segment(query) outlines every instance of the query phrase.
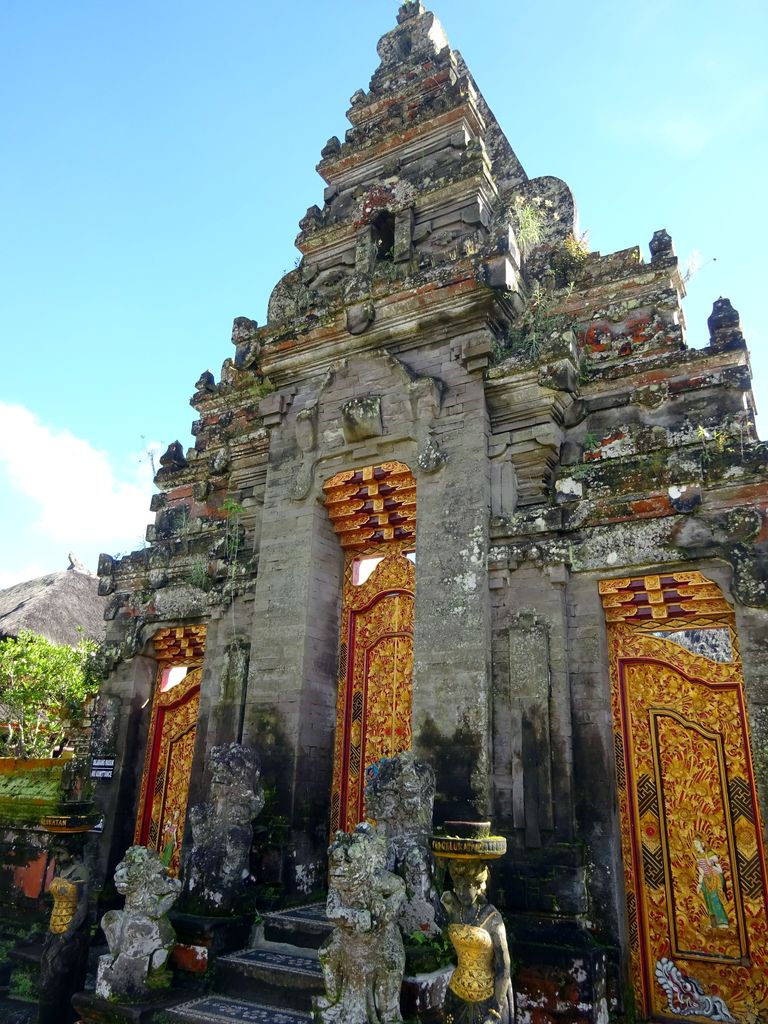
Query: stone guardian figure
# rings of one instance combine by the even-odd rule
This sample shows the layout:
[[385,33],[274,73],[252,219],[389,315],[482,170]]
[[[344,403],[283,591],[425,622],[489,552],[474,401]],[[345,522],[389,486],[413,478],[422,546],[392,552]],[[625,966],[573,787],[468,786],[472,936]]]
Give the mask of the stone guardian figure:
[[237,743],[230,743],[211,748],[209,759],[210,786],[208,800],[193,807],[189,813],[193,844],[184,869],[184,910],[214,916],[231,914],[245,893],[253,833],[253,820],[264,807],[264,795],[260,780],[260,762],[255,750]]
[[319,954],[327,994],[314,1000],[313,1017],[320,1024],[401,1024],[400,995],[405,966],[405,952],[397,921],[405,896],[405,886],[402,879],[385,869],[386,843],[369,824],[360,824],[352,834],[339,833],[329,849],[329,889],[326,914],[335,927],[320,949]]
[[429,841],[432,830],[435,789],[435,774],[428,764],[417,761],[412,751],[407,751],[389,759],[382,759],[368,770],[365,798],[367,816],[376,821],[376,828],[385,839],[387,847],[386,868],[403,877],[407,895],[398,920],[402,934],[406,937],[418,932],[431,936],[438,935],[442,912],[434,884]]
[[125,896],[125,909],[107,911],[101,922],[111,953],[100,958],[97,973],[96,994],[104,999],[141,999],[170,984],[170,972],[165,968],[176,937],[167,915],[179,895],[180,881],[169,876],[156,851],[133,845],[116,868],[114,879],[117,892]]

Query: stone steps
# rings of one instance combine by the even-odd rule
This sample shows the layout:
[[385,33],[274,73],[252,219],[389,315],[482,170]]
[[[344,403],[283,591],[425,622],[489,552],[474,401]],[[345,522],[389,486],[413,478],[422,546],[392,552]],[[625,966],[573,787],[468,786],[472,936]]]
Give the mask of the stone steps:
[[264,914],[264,935],[266,940],[274,942],[285,943],[300,947],[317,949],[331,932],[332,928],[325,915],[325,905],[320,903],[291,908],[283,911]]
[[324,904],[317,904],[267,914],[264,921],[263,938],[255,947],[217,957],[215,976],[216,993],[181,1004],[167,1012],[171,1020],[188,1024],[235,1021],[250,1022],[254,1024],[307,1024],[311,1019],[310,1013],[313,996],[321,994],[324,989],[317,949],[331,928],[326,919]]
[[264,942],[262,946],[223,956],[216,960],[216,987],[221,991],[240,998],[249,998],[262,1003],[308,1012],[311,1008],[312,997],[323,993],[322,973],[315,950]]
[[311,1018],[309,1014],[294,1010],[289,1010],[219,995],[212,995],[185,1003],[165,1012],[170,1020],[186,1024],[231,1024],[231,1022],[247,1022],[247,1024],[309,1024]]

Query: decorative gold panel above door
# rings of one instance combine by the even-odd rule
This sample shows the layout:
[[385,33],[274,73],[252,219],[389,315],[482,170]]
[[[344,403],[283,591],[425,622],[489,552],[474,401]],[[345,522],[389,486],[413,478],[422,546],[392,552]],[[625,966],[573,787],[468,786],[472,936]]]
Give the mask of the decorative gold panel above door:
[[749,728],[734,616],[719,588],[696,571],[601,582],[600,590],[607,619],[626,898],[634,988],[639,1009],[649,1018],[751,1022],[768,1011],[768,931],[765,858],[749,741]]

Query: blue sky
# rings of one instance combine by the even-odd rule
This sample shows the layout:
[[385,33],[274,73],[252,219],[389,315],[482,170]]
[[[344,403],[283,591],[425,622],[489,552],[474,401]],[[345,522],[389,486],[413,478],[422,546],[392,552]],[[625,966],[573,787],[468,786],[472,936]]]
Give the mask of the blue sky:
[[[376,69],[376,39],[394,24],[398,3],[386,1],[267,4],[252,0],[70,0],[5,0],[0,6],[0,339],[4,370],[0,384],[0,514],[3,536],[0,585],[65,567],[69,549],[94,569],[99,551],[125,552],[141,544],[152,486],[147,449],[191,442],[189,397],[201,370],[216,372],[230,352],[231,319],[245,314],[263,322],[269,291],[298,255],[292,244],[306,207],[322,200],[323,183],[313,170],[327,137],[344,132],[349,97]],[[653,230],[666,226],[681,258],[702,264],[689,283],[686,310],[690,346],[706,344],[706,318],[716,297],[727,294],[739,310],[752,354],[758,406],[768,416],[768,368],[764,266],[768,221],[763,197],[768,141],[768,4],[761,0],[675,2],[647,0],[641,5],[532,0],[439,0],[433,5],[454,47],[461,50],[529,175],[554,174],[572,186],[591,247],[606,253],[639,243],[645,255]]]

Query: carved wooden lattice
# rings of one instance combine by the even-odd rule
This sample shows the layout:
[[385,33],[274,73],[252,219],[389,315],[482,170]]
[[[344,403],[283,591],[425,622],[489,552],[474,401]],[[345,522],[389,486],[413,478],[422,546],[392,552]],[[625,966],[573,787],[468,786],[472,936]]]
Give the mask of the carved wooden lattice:
[[[415,566],[405,553],[414,547],[416,512],[416,485],[409,468],[401,463],[394,462],[335,475],[324,487],[329,515],[347,555],[343,592],[331,814],[331,830],[351,831],[365,817],[364,792],[367,768],[382,757],[391,757],[410,748],[412,736],[412,693]],[[355,561],[368,555],[381,558],[369,578],[357,587],[353,581]]]
[[747,1021],[764,1016],[768,1005],[768,932],[765,859],[750,748],[746,705],[734,615],[718,586],[696,571],[602,582],[599,586],[607,619],[627,910],[632,970],[638,1002],[647,1017],[691,1020]]

